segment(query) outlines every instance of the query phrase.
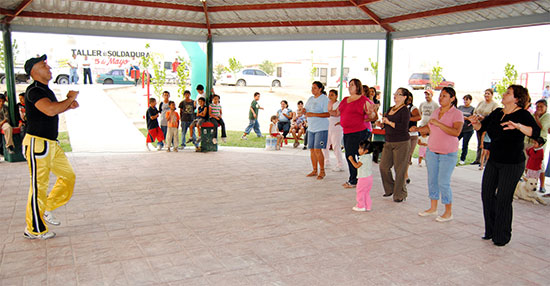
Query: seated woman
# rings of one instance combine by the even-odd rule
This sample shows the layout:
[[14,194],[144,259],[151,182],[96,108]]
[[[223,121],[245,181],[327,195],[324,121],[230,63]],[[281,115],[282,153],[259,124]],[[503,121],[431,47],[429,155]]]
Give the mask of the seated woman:
[[293,119],[293,114],[292,110],[288,107],[288,103],[286,100],[282,100],[281,103],[281,107],[282,108],[277,111],[278,123],[278,129],[282,131],[283,133],[282,135],[285,139],[290,130],[291,122],[292,117]]

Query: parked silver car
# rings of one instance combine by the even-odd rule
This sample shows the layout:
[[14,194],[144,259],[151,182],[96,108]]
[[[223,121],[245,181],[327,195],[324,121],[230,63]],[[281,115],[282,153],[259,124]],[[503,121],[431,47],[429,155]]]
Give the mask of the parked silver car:
[[250,86],[266,86],[279,87],[281,86],[281,82],[280,78],[274,77],[269,75],[263,71],[258,69],[244,69],[239,72],[235,74],[229,73],[222,74],[221,78],[217,82],[218,84],[225,85]]

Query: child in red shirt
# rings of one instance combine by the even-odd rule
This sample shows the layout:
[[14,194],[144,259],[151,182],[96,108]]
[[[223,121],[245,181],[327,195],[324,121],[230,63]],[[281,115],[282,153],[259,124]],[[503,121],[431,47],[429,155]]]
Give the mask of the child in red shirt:
[[544,156],[544,151],[543,146],[546,142],[544,138],[539,137],[534,140],[534,145],[526,151],[528,158],[526,168],[526,178],[539,178],[542,171],[543,173],[542,167],[542,163]]

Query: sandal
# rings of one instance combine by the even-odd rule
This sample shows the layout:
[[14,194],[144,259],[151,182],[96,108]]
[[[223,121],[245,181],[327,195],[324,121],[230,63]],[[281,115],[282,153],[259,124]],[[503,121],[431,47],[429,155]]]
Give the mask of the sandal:
[[307,177],[312,177],[317,176],[317,170],[316,169],[314,170],[310,173],[305,176]]
[[326,175],[324,169],[321,169],[319,175],[317,176],[317,180],[322,180]]
[[357,185],[353,185],[348,182],[347,182],[341,186],[344,186],[342,187],[349,189],[357,187],[355,186]]

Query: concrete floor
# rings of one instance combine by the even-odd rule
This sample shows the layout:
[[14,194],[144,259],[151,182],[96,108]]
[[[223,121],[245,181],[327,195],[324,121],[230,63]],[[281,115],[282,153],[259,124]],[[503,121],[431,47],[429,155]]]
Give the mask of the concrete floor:
[[514,202],[513,239],[506,247],[497,247],[479,237],[484,234],[480,196],[481,171],[469,166],[456,168],[453,177],[454,221],[439,224],[432,218],[418,217],[417,212],[428,207],[425,167],[410,166],[411,182],[407,201],[399,204],[384,198],[377,166],[374,166],[373,211],[368,213],[353,213],[355,191],[340,187],[347,180],[347,172],[331,173],[322,181],[304,177],[311,169],[307,151],[289,148],[279,152],[271,152],[255,149],[224,148],[215,153],[196,153],[190,150],[177,153],[156,152],[103,154],[68,153],[77,175],[75,194],[69,204],[54,211],[63,224],[52,228],[58,237],[45,241],[30,241],[23,238],[25,208],[29,182],[28,169],[25,163],[0,162],[0,285],[483,285],[548,285],[550,281],[550,208],[521,201]]

